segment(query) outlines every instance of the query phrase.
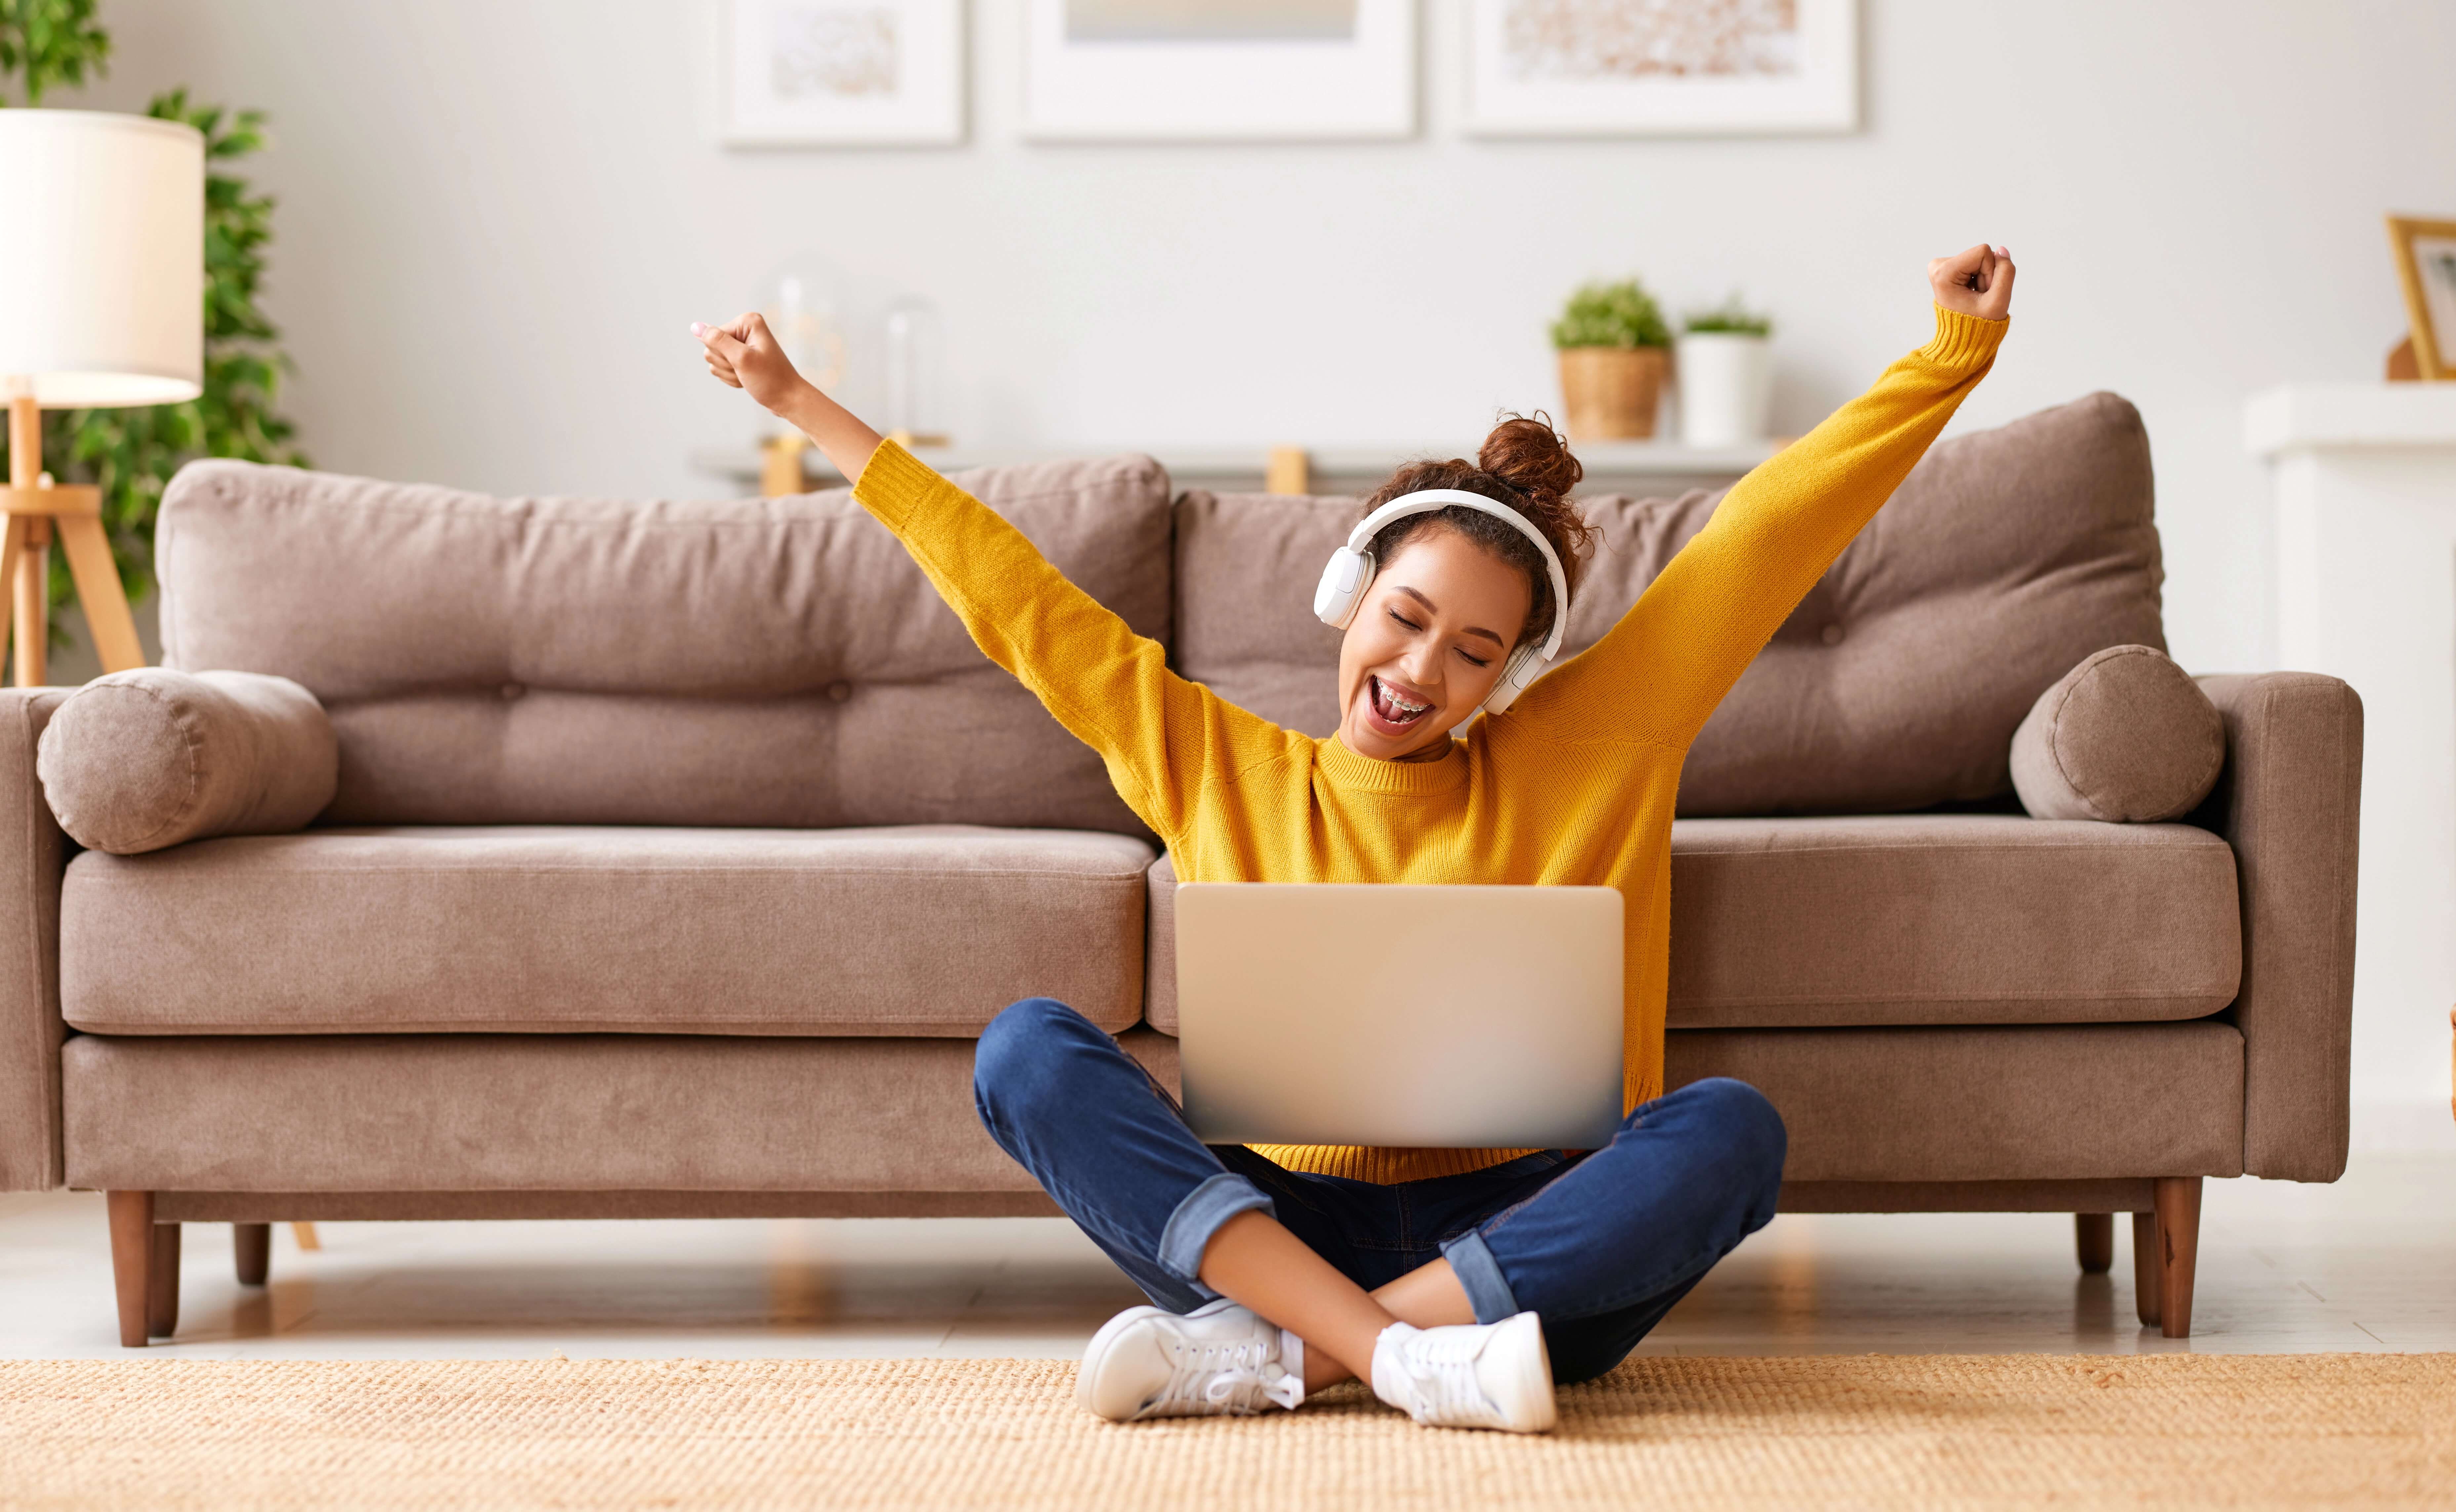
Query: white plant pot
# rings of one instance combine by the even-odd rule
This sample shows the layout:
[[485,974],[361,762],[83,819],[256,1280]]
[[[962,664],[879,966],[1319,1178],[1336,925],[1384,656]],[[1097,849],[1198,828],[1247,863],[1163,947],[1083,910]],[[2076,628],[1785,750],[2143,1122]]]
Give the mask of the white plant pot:
[[1770,343],[1769,337],[1734,333],[1694,333],[1677,337],[1677,384],[1684,443],[1693,446],[1730,446],[1761,439],[1767,432],[1770,392]]

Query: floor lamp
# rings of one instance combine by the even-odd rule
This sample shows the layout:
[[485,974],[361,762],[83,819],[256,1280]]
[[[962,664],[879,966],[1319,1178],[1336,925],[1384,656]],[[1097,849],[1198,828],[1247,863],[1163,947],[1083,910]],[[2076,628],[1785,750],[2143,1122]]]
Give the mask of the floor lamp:
[[[144,406],[186,401],[202,392],[204,139],[187,125],[127,114],[35,109],[0,110],[0,198],[8,207],[8,226],[0,235],[0,393],[9,407],[10,480],[0,499],[7,523],[0,543],[0,578],[12,606],[8,622],[17,685],[45,683],[49,629],[49,550],[55,536],[64,550],[99,661],[107,673],[143,665],[143,652],[100,518],[100,492],[92,486],[55,485],[41,465],[43,409]],[[261,1226],[241,1226],[241,1255],[265,1241]],[[303,1247],[316,1248],[312,1226],[297,1225]]]
[[204,139],[187,125],[118,113],[27,109],[0,112],[0,179],[10,210],[8,233],[0,237],[0,389],[8,402],[10,464],[0,574],[11,599],[15,683],[24,687],[45,683],[48,644],[50,548],[55,536],[65,552],[99,660],[107,672],[143,665],[143,654],[102,524],[97,488],[54,485],[41,464],[41,410],[163,404],[194,398],[201,390]]

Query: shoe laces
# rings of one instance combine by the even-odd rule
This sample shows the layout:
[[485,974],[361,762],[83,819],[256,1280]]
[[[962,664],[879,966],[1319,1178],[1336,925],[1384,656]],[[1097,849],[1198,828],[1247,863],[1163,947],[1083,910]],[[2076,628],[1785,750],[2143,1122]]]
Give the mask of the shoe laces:
[[1418,1331],[1401,1341],[1398,1361],[1411,1387],[1410,1415],[1418,1421],[1448,1426],[1503,1426],[1503,1414],[1483,1390],[1475,1373],[1475,1362],[1488,1338],[1487,1330],[1478,1327],[1449,1327]]
[[1163,1407],[1185,1413],[1248,1415],[1261,1412],[1269,1404],[1293,1409],[1301,1400],[1301,1381],[1279,1365],[1270,1343],[1260,1339],[1198,1341],[1179,1339],[1175,1344],[1176,1362],[1168,1385],[1146,1405],[1145,1412]]

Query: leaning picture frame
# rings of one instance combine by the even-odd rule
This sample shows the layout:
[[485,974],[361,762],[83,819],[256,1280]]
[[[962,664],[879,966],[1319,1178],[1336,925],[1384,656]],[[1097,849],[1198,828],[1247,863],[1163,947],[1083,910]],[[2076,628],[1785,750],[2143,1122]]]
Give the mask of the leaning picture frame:
[[2396,261],[2409,323],[2409,337],[2419,376],[2425,380],[2456,380],[2456,221],[2391,215],[2386,217],[2386,226]]
[[1417,0],[1022,0],[1024,47],[1022,134],[1029,140],[1051,142],[1177,142],[1367,140],[1407,138],[1417,132]]
[[1819,133],[1858,129],[1859,61],[1857,0],[1729,0],[1707,6],[1673,0],[1468,0],[1463,8],[1464,130],[1468,135],[1494,137]]
[[965,3],[957,0],[719,0],[721,142],[734,148],[954,145],[965,139]]

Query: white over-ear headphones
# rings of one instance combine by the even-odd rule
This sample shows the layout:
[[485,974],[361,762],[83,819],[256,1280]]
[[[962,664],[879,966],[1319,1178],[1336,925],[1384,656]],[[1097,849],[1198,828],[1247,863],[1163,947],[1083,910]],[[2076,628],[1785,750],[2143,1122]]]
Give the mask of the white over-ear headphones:
[[1493,715],[1506,710],[1520,693],[1539,676],[1557,654],[1564,639],[1569,599],[1565,572],[1550,543],[1522,514],[1483,495],[1445,487],[1408,493],[1373,511],[1354,528],[1345,545],[1332,554],[1314,595],[1314,611],[1323,623],[1342,630],[1350,624],[1379,567],[1369,548],[1376,535],[1394,520],[1454,506],[1469,507],[1500,519],[1526,537],[1538,548],[1546,565],[1554,597],[1553,623],[1540,648],[1529,644],[1512,650],[1493,689],[1479,708]]

